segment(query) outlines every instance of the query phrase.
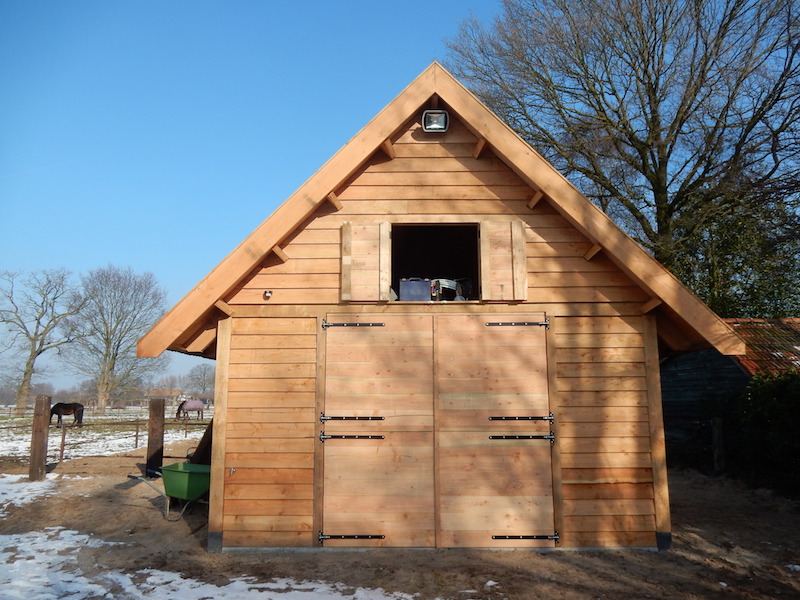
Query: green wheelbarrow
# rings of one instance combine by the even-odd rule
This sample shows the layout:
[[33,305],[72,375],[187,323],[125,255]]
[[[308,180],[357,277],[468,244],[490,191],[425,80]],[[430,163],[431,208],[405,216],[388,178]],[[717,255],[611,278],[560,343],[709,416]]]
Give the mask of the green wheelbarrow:
[[[147,484],[165,498],[165,518],[170,521],[175,521],[179,520],[192,501],[197,500],[210,490],[210,465],[206,465],[186,463],[176,463],[170,465],[162,466],[160,470],[164,485],[164,491],[162,491],[145,478],[140,476],[128,475],[128,478],[140,480]],[[179,515],[174,519],[169,516],[171,500],[173,497],[184,502]]]

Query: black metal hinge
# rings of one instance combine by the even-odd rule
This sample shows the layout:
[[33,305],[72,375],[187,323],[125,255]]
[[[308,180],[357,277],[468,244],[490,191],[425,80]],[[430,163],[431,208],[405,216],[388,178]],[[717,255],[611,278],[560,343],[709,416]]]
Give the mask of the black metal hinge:
[[327,322],[327,320],[323,319],[322,324],[322,329],[325,330],[329,327],[384,327],[386,323],[377,323],[349,322],[345,322],[341,323],[335,322]]
[[323,432],[320,432],[319,440],[324,443],[325,440],[332,439],[355,439],[359,440],[366,439],[384,439],[384,435],[327,435]]
[[547,416],[492,416],[488,417],[489,420],[494,421],[515,421],[519,420],[536,421],[547,421],[554,422],[554,416],[552,412]]
[[321,530],[318,534],[318,541],[320,545],[323,545],[325,540],[333,540],[356,539],[385,539],[385,535],[325,535]]
[[553,444],[555,440],[555,436],[552,430],[549,435],[490,435],[488,439],[497,440],[541,440],[545,439],[550,440],[551,444]]
[[485,325],[492,327],[509,327],[516,326],[525,327],[538,326],[542,326],[548,329],[550,325],[549,318],[544,321],[537,322],[523,321],[497,322],[486,322]]
[[340,421],[372,421],[383,420],[386,418],[382,416],[326,416],[323,411],[320,415],[320,422],[322,423],[333,420]]
[[526,539],[537,540],[553,540],[556,544],[560,544],[560,539],[558,531],[556,530],[553,535],[493,535],[491,539],[502,540],[522,540]]

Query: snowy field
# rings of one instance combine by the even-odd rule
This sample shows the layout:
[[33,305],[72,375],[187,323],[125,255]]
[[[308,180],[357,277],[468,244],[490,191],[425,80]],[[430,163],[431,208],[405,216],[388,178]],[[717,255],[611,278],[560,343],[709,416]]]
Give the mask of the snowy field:
[[[98,456],[128,452],[147,445],[148,408],[109,412],[103,416],[86,413],[84,417],[84,427],[67,427],[64,460],[80,458],[86,456]],[[25,457],[30,455],[31,431],[31,417],[19,418],[9,416],[0,420],[0,456]],[[186,427],[171,418],[166,418],[164,441],[166,444],[188,438],[201,438],[206,425],[199,425],[197,420],[188,420],[188,434]],[[48,460],[55,460],[59,456],[62,431],[54,426],[56,422],[53,418],[53,426],[49,428],[48,451]],[[213,409],[205,410],[204,417],[206,421],[213,416]],[[72,424],[72,416],[66,416],[63,422],[68,425]],[[137,419],[139,423],[138,446],[135,434]]]
[[[114,544],[74,531],[56,527],[14,535],[0,535],[0,597],[4,600],[163,600],[175,598],[186,600],[400,600],[413,600],[414,594],[390,594],[380,589],[353,589],[338,583],[296,581],[288,579],[277,579],[267,583],[260,583],[248,577],[241,577],[221,586],[181,577],[178,573],[148,569],[127,573],[116,571],[86,573],[81,569],[74,549],[80,547],[107,547],[112,553]],[[0,520],[11,506],[41,500],[57,492],[58,480],[69,477],[50,473],[44,481],[31,482],[26,475],[0,474]],[[130,432],[115,434],[98,427],[70,428],[80,442],[65,454],[65,459],[130,451],[134,449]],[[0,429],[0,456],[26,456],[30,445],[30,428],[24,429]],[[60,432],[53,427],[49,442],[50,454],[60,446]],[[169,429],[164,441],[184,439],[184,429]],[[119,421],[132,417],[116,413],[102,419]],[[198,428],[188,436],[201,437],[203,429]],[[140,433],[140,446],[147,443],[145,435]],[[88,417],[86,422],[97,423],[101,418]],[[2,426],[12,425],[13,419],[4,419]],[[465,600],[470,597],[470,591],[465,592]]]

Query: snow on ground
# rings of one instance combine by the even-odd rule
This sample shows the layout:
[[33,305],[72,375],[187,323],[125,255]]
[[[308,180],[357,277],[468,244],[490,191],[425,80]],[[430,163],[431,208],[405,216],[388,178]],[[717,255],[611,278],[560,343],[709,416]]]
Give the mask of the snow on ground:
[[[101,416],[87,413],[84,418],[85,427],[67,427],[64,460],[76,459],[85,456],[99,456],[132,451],[147,445],[148,409],[117,411]],[[31,433],[30,417],[26,418],[8,418],[0,421],[0,456],[26,457],[30,455]],[[204,431],[204,426],[199,426],[197,421],[188,420],[188,430],[184,423],[176,424],[175,420],[167,418],[163,442],[168,443],[188,438],[200,438]],[[60,451],[62,429],[56,428],[55,424],[49,429],[48,448],[48,460],[57,459]],[[205,419],[213,417],[213,409],[205,411]],[[135,437],[137,419],[139,423],[138,446]],[[72,416],[64,417],[64,423],[71,426]],[[125,426],[113,425],[121,422],[126,422]]]
[[[210,598],[217,600],[410,600],[415,596],[408,594],[390,594],[381,589],[353,589],[338,583],[276,579],[265,584],[248,577],[236,578],[226,585],[220,586],[182,577],[177,573],[148,569],[130,573],[111,571],[85,573],[81,568],[74,549],[84,547],[111,547],[115,545],[92,536],[58,527],[42,530],[13,535],[0,535],[0,597],[4,600],[86,600],[98,598],[113,600],[165,600],[177,597],[183,600],[204,600]],[[31,482],[26,475],[0,474],[0,519],[5,515],[10,506],[23,504],[57,492],[57,479],[66,477],[50,473],[44,481]],[[87,443],[83,446],[96,455],[100,447],[111,448],[112,452],[121,450],[105,439],[94,445]],[[0,454],[6,452],[7,439],[0,441]],[[5,438],[7,431],[0,431],[0,437]]]

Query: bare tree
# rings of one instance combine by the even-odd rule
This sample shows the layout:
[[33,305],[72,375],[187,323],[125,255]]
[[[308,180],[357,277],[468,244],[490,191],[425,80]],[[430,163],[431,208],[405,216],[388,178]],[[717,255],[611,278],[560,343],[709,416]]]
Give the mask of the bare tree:
[[80,334],[77,342],[69,347],[65,357],[70,364],[96,382],[97,409],[103,413],[113,392],[131,385],[137,385],[142,378],[165,370],[169,360],[167,356],[156,358],[137,358],[136,353],[136,342],[165,312],[165,293],[151,273],[136,274],[129,268],[123,269],[109,265],[92,271],[82,277],[82,287],[86,304],[79,318],[73,324]]
[[0,321],[10,334],[6,348],[15,352],[20,358],[15,402],[17,414],[23,414],[29,398],[37,360],[48,351],[62,348],[76,340],[76,331],[67,323],[78,314],[85,302],[72,283],[70,273],[63,269],[35,271],[24,277],[18,273],[0,272]]
[[201,396],[207,396],[213,393],[215,381],[215,364],[209,361],[197,365],[191,368],[187,376],[188,384],[192,393]]
[[778,195],[796,211],[800,178],[800,33],[797,0],[503,0],[503,13],[486,27],[474,19],[465,22],[449,45],[451,59],[448,66],[521,135],[669,268],[679,267],[677,259],[698,231],[737,211],[738,206]]

